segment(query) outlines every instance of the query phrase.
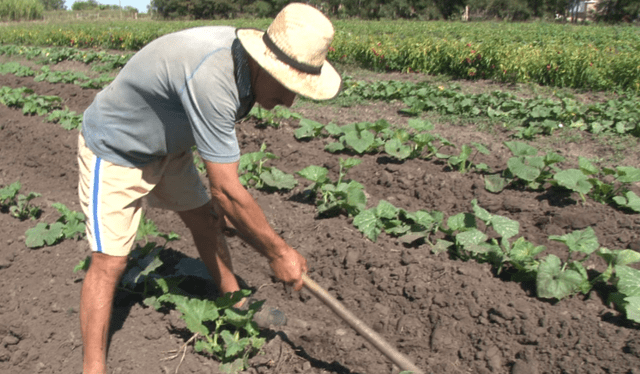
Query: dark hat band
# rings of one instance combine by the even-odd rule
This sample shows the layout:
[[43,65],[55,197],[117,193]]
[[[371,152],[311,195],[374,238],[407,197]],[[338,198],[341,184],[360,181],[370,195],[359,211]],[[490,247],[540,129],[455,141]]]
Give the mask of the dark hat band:
[[309,74],[318,75],[321,73],[321,67],[314,66],[304,63],[295,60],[289,56],[276,45],[269,36],[267,32],[264,32],[263,36],[263,40],[266,46],[275,54],[278,59],[292,67],[298,70]]

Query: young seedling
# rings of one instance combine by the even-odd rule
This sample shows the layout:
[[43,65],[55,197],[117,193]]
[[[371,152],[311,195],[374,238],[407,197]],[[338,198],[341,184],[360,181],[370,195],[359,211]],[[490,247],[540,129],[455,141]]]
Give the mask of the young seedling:
[[[582,264],[591,254],[599,248],[598,240],[593,229],[589,228],[561,236],[551,235],[549,239],[561,242],[568,246],[569,252],[567,260],[563,263],[561,259],[551,253],[541,262],[538,268],[536,283],[538,296],[542,298],[550,298],[561,299],[579,292],[586,294],[592,288],[592,284],[589,280],[586,270]],[[582,253],[583,257],[579,260],[574,260],[573,257],[576,253]]]
[[274,154],[266,151],[266,144],[262,143],[260,151],[245,154],[241,156],[239,163],[238,172],[240,176],[240,181],[244,186],[251,187],[258,189],[285,190],[292,190],[298,183],[294,176],[283,172],[275,167],[264,166],[268,160],[278,158]]
[[428,237],[437,231],[443,219],[442,213],[435,211],[431,213],[421,210],[414,212],[410,212],[396,207],[384,200],[380,200],[379,204],[374,208],[363,210],[354,217],[353,223],[366,237],[375,242],[382,231],[393,236],[400,237],[400,240],[408,244],[424,239],[428,241]]
[[12,184],[1,189],[0,190],[0,211],[8,211],[10,215],[21,220],[24,220],[28,218],[35,219],[40,215],[41,211],[39,207],[31,205],[30,201],[42,195],[38,193],[31,192],[26,195],[18,194],[19,191],[22,186],[20,182],[17,181]]
[[330,216],[345,212],[349,215],[355,216],[366,207],[366,198],[363,185],[355,181],[345,181],[344,178],[349,169],[361,163],[361,160],[352,158],[344,159],[340,158],[340,168],[338,180],[333,184],[327,176],[328,172],[326,168],[314,165],[309,166],[296,173],[314,183],[306,189],[316,202],[318,209],[318,213],[323,216]]
[[544,156],[538,156],[538,149],[524,143],[515,141],[504,143],[511,151],[515,155],[507,161],[508,168],[500,174],[489,175],[485,177],[485,188],[491,192],[498,193],[511,184],[517,184],[533,190],[540,190],[553,176],[553,172],[558,172],[559,170],[555,164],[564,161],[565,158],[551,151]]
[[40,222],[35,227],[30,229],[25,232],[25,243],[28,248],[38,248],[46,245],[51,246],[56,244],[62,240],[67,239],[79,239],[83,238],[85,231],[85,217],[83,213],[73,211],[67,208],[64,204],[58,203],[51,204],[60,213],[61,217],[55,222],[50,225],[44,222]]

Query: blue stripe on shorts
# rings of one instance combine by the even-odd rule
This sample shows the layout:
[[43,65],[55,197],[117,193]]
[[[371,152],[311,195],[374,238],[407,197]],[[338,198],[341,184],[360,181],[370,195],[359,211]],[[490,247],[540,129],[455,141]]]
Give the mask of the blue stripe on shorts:
[[102,161],[100,157],[96,157],[94,168],[94,174],[91,200],[92,198],[92,219],[94,235],[96,246],[96,251],[102,253],[102,248],[100,227],[99,220],[98,208],[100,203],[99,199],[100,179],[101,161]]

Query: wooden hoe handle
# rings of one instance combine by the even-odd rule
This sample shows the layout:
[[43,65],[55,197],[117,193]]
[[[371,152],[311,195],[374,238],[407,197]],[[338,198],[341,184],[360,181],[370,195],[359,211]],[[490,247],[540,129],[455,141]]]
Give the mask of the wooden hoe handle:
[[403,371],[409,371],[415,374],[424,374],[424,372],[413,364],[409,359],[390,345],[378,334],[366,325],[354,315],[350,312],[336,299],[305,274],[303,274],[302,279],[306,288],[316,297],[347,323]]

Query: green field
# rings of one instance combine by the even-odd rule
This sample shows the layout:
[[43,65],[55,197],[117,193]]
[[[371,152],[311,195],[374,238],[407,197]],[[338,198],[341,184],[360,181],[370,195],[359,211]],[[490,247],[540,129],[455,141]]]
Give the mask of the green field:
[[[332,61],[351,64],[378,71],[418,72],[433,75],[443,75],[458,79],[488,79],[500,82],[534,83],[548,86],[595,90],[621,90],[636,93],[640,92],[640,29],[630,26],[585,26],[545,23],[477,23],[398,21],[335,21],[336,33],[329,57]],[[186,28],[208,25],[230,24],[235,26],[265,28],[269,23],[268,19],[247,20],[240,19],[228,21],[132,21],[24,23],[6,25],[0,29],[0,43],[7,44],[111,49],[134,51],[161,35]]]

